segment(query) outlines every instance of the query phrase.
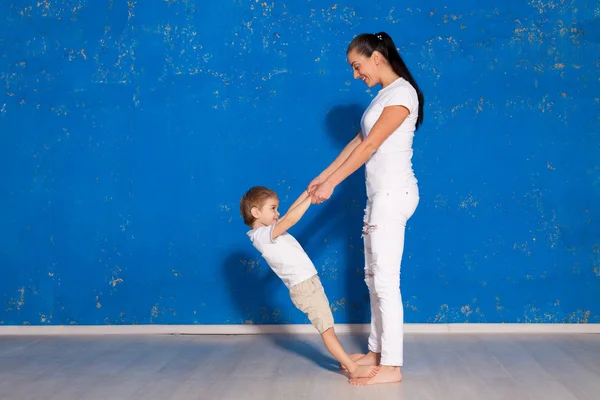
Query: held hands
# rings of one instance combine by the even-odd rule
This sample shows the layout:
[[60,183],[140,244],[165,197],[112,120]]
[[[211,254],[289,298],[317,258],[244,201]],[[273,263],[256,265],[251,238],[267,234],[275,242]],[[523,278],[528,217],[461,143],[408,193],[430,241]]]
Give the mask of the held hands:
[[329,199],[333,193],[335,186],[331,183],[326,180],[316,185],[313,185],[314,180],[309,186],[308,192],[311,197],[312,204],[319,204]]
[[321,184],[325,179],[323,178],[320,175],[318,176],[312,180],[308,186],[307,191],[310,194],[308,195],[312,195],[315,190],[316,190],[317,186]]

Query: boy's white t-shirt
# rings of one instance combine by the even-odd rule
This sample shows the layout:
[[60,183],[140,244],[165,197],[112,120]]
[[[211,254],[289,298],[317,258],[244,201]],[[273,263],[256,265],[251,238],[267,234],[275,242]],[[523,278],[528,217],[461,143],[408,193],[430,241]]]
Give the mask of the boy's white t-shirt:
[[403,78],[399,78],[387,86],[380,90],[364,113],[361,122],[363,138],[367,137],[386,106],[405,106],[410,113],[403,123],[387,138],[367,162],[365,166],[367,193],[369,195],[383,191],[392,191],[411,186],[417,183],[411,161],[413,153],[412,144],[419,111],[419,103],[416,91],[410,83]]
[[286,232],[280,235],[275,239],[272,238],[272,232],[275,224],[270,226],[262,227],[246,232],[255,248],[260,252],[271,268],[284,283],[289,288],[308,279],[317,274],[317,271],[312,262],[300,244],[293,236]]

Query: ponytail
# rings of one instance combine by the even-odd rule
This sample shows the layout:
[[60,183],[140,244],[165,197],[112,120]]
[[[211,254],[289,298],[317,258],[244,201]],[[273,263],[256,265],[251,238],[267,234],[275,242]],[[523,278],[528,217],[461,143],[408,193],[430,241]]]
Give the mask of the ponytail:
[[347,49],[347,53],[353,50],[367,57],[371,57],[372,53],[376,51],[380,52],[386,59],[396,74],[410,83],[417,93],[419,105],[419,110],[417,122],[415,127],[417,130],[423,121],[424,97],[421,91],[399,53],[391,37],[385,32],[381,32],[376,34],[361,34],[354,38]]

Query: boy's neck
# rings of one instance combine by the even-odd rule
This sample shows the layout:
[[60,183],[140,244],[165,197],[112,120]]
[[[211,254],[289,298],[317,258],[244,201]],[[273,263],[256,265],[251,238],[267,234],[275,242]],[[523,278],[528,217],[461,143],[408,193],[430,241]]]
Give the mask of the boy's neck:
[[252,230],[260,228],[267,226],[265,225],[264,225],[258,221],[255,221],[252,225],[252,227],[251,225]]

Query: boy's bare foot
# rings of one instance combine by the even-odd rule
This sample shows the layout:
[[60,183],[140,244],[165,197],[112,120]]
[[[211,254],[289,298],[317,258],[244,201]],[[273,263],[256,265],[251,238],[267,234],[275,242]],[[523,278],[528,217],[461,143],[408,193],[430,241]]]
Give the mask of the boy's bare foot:
[[[380,354],[369,351],[366,355],[358,353],[352,354],[348,356],[359,365],[370,366],[378,366],[380,362]],[[339,367],[343,370],[347,369],[342,365]]]
[[374,377],[377,373],[380,367],[376,366],[365,366],[356,364],[355,368],[353,368],[351,372],[349,372],[350,379],[366,378],[370,378]]
[[401,382],[402,378],[402,374],[399,367],[381,366],[376,375],[370,378],[357,378],[349,380],[352,385],[361,386],[390,383],[397,383]]
[[[365,354],[357,353],[353,353],[355,354],[350,354],[349,357],[352,361],[356,362],[362,358],[365,357]],[[340,369],[345,370],[347,370],[345,366],[340,364]]]

